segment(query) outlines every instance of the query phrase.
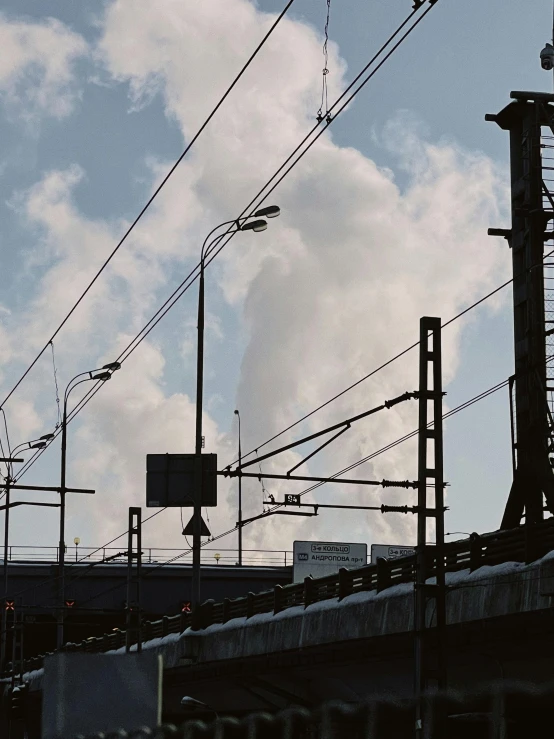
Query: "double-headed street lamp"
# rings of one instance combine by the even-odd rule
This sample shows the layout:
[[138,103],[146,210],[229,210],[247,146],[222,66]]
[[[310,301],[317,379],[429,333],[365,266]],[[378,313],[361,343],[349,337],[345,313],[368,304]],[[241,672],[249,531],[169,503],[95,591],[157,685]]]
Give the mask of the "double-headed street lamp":
[[[192,599],[193,605],[198,605],[200,601],[200,567],[201,545],[201,509],[203,480],[202,459],[202,420],[203,384],[204,326],[204,304],[205,300],[204,291],[205,258],[210,254],[212,247],[226,236],[241,231],[249,231],[259,232],[267,229],[267,222],[264,218],[271,218],[279,216],[280,208],[274,205],[259,209],[253,215],[221,223],[212,230],[205,239],[201,250],[200,263],[198,318],[197,382],[196,403],[196,441],[195,445],[196,463],[196,480],[193,511],[193,568]],[[236,230],[228,230],[223,234],[210,240],[213,234],[222,227],[234,225]]]
[[57,649],[62,648],[64,636],[65,594],[64,567],[65,563],[65,498],[67,490],[66,485],[67,430],[68,415],[67,410],[69,395],[76,387],[85,382],[92,381],[100,381],[104,382],[110,379],[113,373],[121,367],[120,362],[112,362],[94,370],[81,373],[75,376],[68,384],[65,391],[61,429],[62,438],[61,443],[61,470],[60,493],[60,521],[58,562],[59,566],[59,611],[57,625]]

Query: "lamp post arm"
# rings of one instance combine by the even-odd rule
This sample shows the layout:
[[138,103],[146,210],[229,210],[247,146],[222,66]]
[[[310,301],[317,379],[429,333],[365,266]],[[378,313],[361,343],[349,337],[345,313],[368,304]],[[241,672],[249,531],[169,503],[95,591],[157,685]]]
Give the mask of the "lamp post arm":
[[52,507],[59,507],[60,503],[33,502],[35,501],[16,501],[11,503],[0,506],[0,510],[4,510],[23,505],[33,506]]
[[33,441],[27,441],[29,442],[22,443],[16,446],[12,451],[12,456],[16,456],[15,455],[19,450],[24,448],[25,446],[30,447],[30,445],[35,442]]
[[[20,444],[13,449],[10,456],[14,457],[17,451],[26,447],[30,448],[33,442],[26,442],[21,444]],[[8,470],[9,476],[14,482],[15,479],[13,467],[13,463],[8,463]]]
[[[80,373],[71,379],[66,388],[64,395],[64,405],[67,404],[68,399],[71,392],[80,384],[84,382],[92,380],[95,373],[102,371],[102,368],[97,368],[86,372]],[[74,384],[73,383],[81,377],[84,378],[78,382]]]
[[[205,257],[205,252],[206,246],[210,238],[218,229],[231,224],[240,223],[241,220],[246,220],[248,217],[243,217],[231,220],[223,222],[218,225],[209,232],[204,241],[202,246],[201,253],[201,261],[202,263]],[[217,238],[222,238],[226,235],[224,234]]]
[[218,236],[211,241],[209,243],[203,254],[202,262],[205,263],[206,260],[212,253],[214,251],[215,245],[219,244],[226,236],[231,236],[239,232],[239,228],[235,230],[230,230]]

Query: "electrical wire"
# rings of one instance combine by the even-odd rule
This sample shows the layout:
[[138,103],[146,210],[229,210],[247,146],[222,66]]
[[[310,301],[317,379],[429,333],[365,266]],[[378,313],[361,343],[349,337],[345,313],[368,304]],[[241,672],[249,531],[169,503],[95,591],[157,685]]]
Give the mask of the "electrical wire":
[[[257,203],[254,210],[260,206],[326,130],[331,123],[329,119],[304,150],[298,153],[314,132],[320,127],[317,123],[246,207],[237,218],[241,218]],[[162,307],[121,353],[118,361],[124,362],[146,338],[159,322],[198,278],[200,263],[198,263]],[[413,31],[435,5],[429,6],[407,30],[379,63],[357,87],[334,115],[333,120],[344,110],[388,59]],[[412,11],[348,86],[330,108],[330,113],[338,105],[380,55],[392,42],[406,26],[417,12],[419,8]],[[211,255],[206,262],[206,267],[217,257],[237,232],[228,230],[218,241],[228,236],[227,240],[218,247],[214,246],[205,256]],[[92,399],[103,383],[99,381],[87,393],[68,418],[68,423]],[[20,471],[20,478],[48,447],[48,443],[43,449],[38,450],[37,456]],[[263,194],[274,180],[276,180],[268,191]],[[285,169],[297,154],[296,159]]]
[[[509,378],[489,388],[444,414],[443,413],[443,421],[476,403],[488,397],[509,384]],[[418,435],[419,429],[410,432],[394,442],[346,467],[330,476],[330,480],[336,478],[348,471],[355,468],[386,451],[411,438]],[[236,526],[212,538],[211,543],[235,532],[237,528]],[[320,487],[326,483],[320,482],[303,490],[299,495],[302,496]],[[266,511],[267,516],[271,515],[273,511],[277,510],[282,507],[282,504],[277,504]],[[191,550],[173,558],[166,563],[161,563],[158,567],[166,564],[170,564],[191,551]],[[252,522],[243,523],[243,527],[247,525]],[[434,424],[428,423],[429,427]],[[148,570],[145,574],[149,574]]]
[[[128,529],[101,546],[84,556],[76,562],[64,565],[64,576],[67,576],[67,571],[84,562],[98,552],[108,547],[116,541],[124,536],[128,533]],[[48,578],[38,583],[35,583],[14,593],[12,597],[16,598],[45,584],[54,583],[60,579],[60,575]],[[91,567],[84,570],[80,570],[78,574],[66,580],[66,586],[75,582],[85,575],[95,566],[102,564],[102,561],[91,563]],[[161,508],[140,523],[142,527],[143,525],[167,509],[168,508]]]
[[[317,135],[298,156],[285,172],[283,171],[317,130],[320,124],[315,124],[301,142],[285,160],[268,181],[251,200],[237,217],[237,219],[243,218],[249,211],[258,209],[276,187],[315,143],[319,137],[323,134],[332,121],[328,121]],[[122,352],[118,361],[123,361],[131,354],[182,296],[199,275],[199,262],[153,317]],[[398,35],[417,11],[415,9],[387,40],[338,98],[330,109],[330,113],[352,88],[367,70]],[[431,5],[410,28],[376,68],[359,86],[334,116],[336,118],[362,88],[433,7]],[[237,233],[230,224],[228,230],[220,237],[220,241],[228,236],[227,240],[216,249],[216,245],[206,253],[206,267],[210,264]],[[269,191],[264,193],[272,183],[274,183]]]
[[1,412],[3,416],[6,439],[8,450],[9,455],[11,458],[11,446],[9,436],[7,421],[6,415],[5,411],[3,407],[0,407],[0,412]]
[[[336,478],[389,450],[409,439],[418,435],[420,430],[416,429],[406,434],[395,441],[355,462],[330,476],[330,480]],[[443,420],[445,420],[509,385],[509,378],[479,393],[442,415]],[[167,561],[145,571],[142,576],[147,576],[161,567],[172,564],[193,550],[187,539],[188,550],[184,551]],[[203,547],[237,531],[236,526],[214,537],[201,545]],[[122,583],[118,583],[82,602],[81,605],[123,586]],[[79,563],[116,541],[127,533],[126,531],[92,552],[80,560]],[[299,495],[302,496],[322,486],[325,482],[319,482],[303,490]],[[268,517],[273,511],[278,510],[283,505],[277,504],[265,512]],[[15,597],[44,583],[39,583],[16,593]],[[159,510],[147,519],[143,523],[153,518],[166,508]],[[74,578],[69,580],[68,584],[73,582],[85,573],[81,573]],[[548,357],[548,361],[554,360],[554,356]],[[49,578],[45,582],[51,582],[53,578]],[[433,426],[432,421],[427,427]],[[250,523],[243,523],[243,527]],[[75,565],[69,565],[69,569]]]
[[2,405],[6,403],[35,365],[78,307],[107,266],[147,211],[165,185],[224,102],[249,67],[252,62],[287,12],[295,0],[288,0],[286,5],[232,82],[211,112],[168,172],[137,216],[71,309],[50,338],[30,365],[5,398]]
[[57,421],[55,427],[56,429],[60,426],[61,422],[60,399],[59,396],[59,390],[57,376],[57,371],[55,359],[54,343],[52,339],[49,343],[51,347],[52,360],[53,368],[53,373],[55,389],[55,397],[57,408]]
[[[504,387],[508,386],[510,379],[508,378],[465,401],[444,414],[441,418],[445,420],[493,394]],[[418,435],[420,430],[416,429],[390,444],[330,476],[330,480],[336,478],[408,439]],[[160,563],[142,573],[143,578],[149,576],[160,568],[174,563],[191,552],[192,548],[187,540],[190,549],[177,555],[166,562]],[[235,532],[238,527],[236,526],[214,537],[208,542],[202,543],[201,548]],[[82,603],[87,603],[124,585],[120,583],[106,589],[86,600]],[[258,520],[271,514],[283,506],[283,504],[276,504],[265,512]],[[325,482],[319,482],[298,494],[302,496],[322,486]],[[243,527],[252,523],[246,522]],[[433,426],[432,421],[427,427]],[[548,357],[550,361],[553,357]]]
[[[11,447],[9,437],[7,421],[6,414],[4,408],[0,406],[0,411],[3,417],[6,437],[6,442],[8,450],[8,458],[11,458]],[[7,477],[11,476],[11,463],[6,462],[6,475]],[[2,448],[2,455],[5,456],[3,446]],[[0,442],[1,444],[1,437]]]
[[324,33],[325,38],[322,50],[323,54],[324,64],[322,72],[322,86],[321,103],[316,116],[318,123],[322,121],[324,117],[329,116],[328,99],[328,92],[327,75],[329,74],[328,63],[328,44],[329,38],[328,31],[329,25],[331,0],[326,0],[327,6],[327,12]]
[[[418,340],[361,378],[291,424],[287,427],[259,445],[257,449],[254,449],[247,453],[242,455],[243,460],[255,453],[262,448],[297,426],[310,417],[344,395],[394,362],[420,345]],[[440,328],[445,328],[473,309],[478,306],[513,282],[513,278],[502,284],[444,323]],[[231,463],[231,466],[238,462],[238,458]],[[545,255],[546,258],[551,255]]]
[[[339,111],[340,112],[346,107],[357,92],[365,85],[377,70],[386,60],[390,55],[400,44],[413,29],[423,18],[430,10],[432,6],[430,6],[424,14],[420,18],[415,25],[411,27],[407,34],[404,35],[400,41],[393,49],[385,58],[381,63],[377,69],[373,71],[371,75],[366,79],[354,94],[351,98],[349,98],[345,104]],[[489,389],[486,393],[482,395],[482,397],[477,398],[467,402],[458,408],[456,409],[454,409],[450,412],[444,417],[448,417],[448,415],[452,415],[456,412],[463,409],[463,408],[468,407],[475,402],[476,402],[484,397],[486,397],[493,392],[497,392],[495,391],[501,388],[499,387],[505,387],[507,383],[508,382],[503,382],[505,383],[501,383],[498,387],[496,387],[493,389]],[[483,298],[479,301],[468,308],[461,313],[456,316],[444,325],[447,325],[458,318],[462,315],[463,315],[477,305],[485,300],[496,292],[512,282],[512,280],[509,280],[494,291],[488,295]],[[302,154],[294,163],[285,173],[278,181],[274,186],[270,192],[274,189],[276,185],[280,183],[280,182],[283,178],[290,170],[299,160],[315,142],[315,140]],[[375,370],[375,371],[371,373],[361,380],[360,380],[352,386],[334,398],[330,401],[327,402],[332,402],[332,400],[336,399],[336,397],[339,397],[353,387],[354,387],[365,379],[366,379],[373,374],[379,370]],[[163,185],[167,180],[174,170],[172,169],[160,187],[156,192],[145,208],[146,209],[150,204],[155,196],[159,191]],[[24,378],[27,373],[29,372],[33,365],[31,365],[31,366],[27,371],[25,374],[13,389],[7,397],[4,402],[8,401],[7,400],[15,390],[20,383]],[[407,352],[414,348],[418,345],[418,342],[407,349],[399,355],[398,354],[396,358],[397,358],[401,356]],[[214,539],[211,540],[213,541],[220,538],[228,533],[232,533],[230,532],[236,530],[236,526],[235,529],[230,530],[230,531],[220,535]],[[116,250],[120,247],[124,240],[130,232],[130,229],[116,248]],[[306,416],[303,418],[307,418],[310,414],[311,415],[323,407],[329,403],[327,403],[322,406]],[[222,244],[224,245],[220,247],[216,253],[212,258],[212,259],[216,257],[217,255],[226,244]],[[177,557],[172,560],[166,563],[161,563],[163,564],[158,566],[161,566],[165,564],[169,564],[176,559],[184,555],[178,555]],[[143,210],[131,228],[136,224],[144,212],[144,210]],[[84,293],[83,295],[79,300],[72,310],[71,312],[76,308],[81,299],[84,297]],[[257,448],[261,448],[261,446],[263,446],[273,439],[272,439],[265,442]],[[391,363],[394,359],[386,363],[383,367],[386,366]],[[94,393],[94,388],[92,392],[91,390],[87,395],[95,394]],[[356,466],[362,463],[362,461],[360,461],[353,466]],[[89,290],[93,283],[91,283],[87,289],[87,291]],[[328,127],[326,126],[322,129],[321,133]],[[133,347],[133,349],[129,352],[129,356],[132,351],[137,347]],[[142,341],[150,331],[148,331],[148,333],[140,340]],[[179,159],[176,165],[174,165],[174,169],[176,167],[180,160]],[[67,320],[71,314],[71,313],[64,319]],[[301,420],[297,421],[294,425],[301,422],[302,418]],[[57,331],[59,331],[63,325],[63,322],[62,324]],[[285,431],[281,432],[280,432],[279,436],[280,435],[283,433],[285,433]],[[247,455],[243,455],[246,456],[247,456],[253,452],[249,452]],[[117,538],[111,541],[113,541],[118,540],[116,539],[121,537],[115,537]],[[98,276],[99,276],[99,272],[98,274],[95,278],[95,281]],[[88,400],[84,403],[85,406],[88,401]],[[35,363],[37,361],[39,357],[38,356],[36,361],[35,359]],[[348,469],[352,469],[352,465],[350,468],[346,468]],[[342,474],[342,471],[341,473],[337,473],[337,475],[340,474]],[[114,251],[110,257],[113,256]],[[103,270],[106,265],[105,265],[102,268]],[[340,97],[343,97],[344,95],[346,93],[343,93],[343,96]],[[119,535],[121,536],[125,535],[123,534]],[[158,511],[157,513],[161,512],[162,511]],[[292,3],[289,3],[289,7],[290,5]],[[185,155],[183,154],[181,158]],[[326,124],[329,125],[329,122]],[[283,11],[283,13],[285,12],[287,11]],[[319,138],[319,136],[315,139]],[[161,317],[163,317],[164,313]],[[278,437],[274,437],[272,438],[276,438]],[[358,76],[357,80],[359,78]],[[267,197],[267,196],[268,195],[264,196]],[[417,433],[417,432],[418,431],[414,432]],[[150,517],[153,518],[153,517],[154,516]],[[336,102],[335,105],[337,104]],[[193,280],[194,281],[195,277]],[[55,333],[54,336],[56,335]],[[293,427],[288,427],[291,428]],[[285,429],[288,430],[290,429]],[[304,491],[307,492],[309,491]],[[300,493],[303,494],[305,493]],[[153,514],[156,515],[158,514]],[[153,568],[156,569],[158,568]]]

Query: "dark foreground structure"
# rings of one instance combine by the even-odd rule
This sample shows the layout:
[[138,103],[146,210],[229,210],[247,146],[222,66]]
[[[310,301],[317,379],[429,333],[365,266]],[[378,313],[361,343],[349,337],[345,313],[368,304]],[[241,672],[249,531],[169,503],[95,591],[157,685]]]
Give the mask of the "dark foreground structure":
[[[551,735],[551,709],[554,696],[554,685],[545,686],[500,683],[480,692],[461,694],[452,693],[436,694],[423,699],[422,713],[424,717],[421,729],[416,723],[416,701],[379,700],[359,703],[331,702],[313,711],[300,708],[292,708],[273,715],[262,713],[253,714],[244,719],[220,718],[210,721],[204,716],[184,722],[179,729],[174,725],[167,725],[157,728],[147,728],[129,733],[123,729],[110,737],[144,739],[151,737],[158,739],[268,739],[411,739],[419,737],[427,739],[526,739]],[[108,739],[105,734],[99,733],[89,739]]]

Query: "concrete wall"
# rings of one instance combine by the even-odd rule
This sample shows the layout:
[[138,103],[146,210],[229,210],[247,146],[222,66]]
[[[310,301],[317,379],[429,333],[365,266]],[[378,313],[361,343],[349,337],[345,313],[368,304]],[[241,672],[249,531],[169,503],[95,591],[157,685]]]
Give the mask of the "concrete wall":
[[[198,632],[187,631],[181,635],[173,635],[144,644],[144,648],[153,648],[162,652],[166,668],[176,667],[187,662],[201,663],[241,659],[264,654],[278,653],[322,645],[409,632],[413,630],[413,587],[410,583],[392,587],[379,593],[373,591],[354,594],[339,602],[336,598],[307,606],[287,609],[276,615],[270,613],[232,620],[225,624],[217,624]],[[543,561],[528,565],[509,563],[493,567],[483,567],[472,573],[466,571],[447,574],[447,623],[452,624],[489,619],[510,614],[535,611],[550,608],[554,591],[554,561],[549,555]],[[430,624],[434,615],[431,608],[428,614]]]

